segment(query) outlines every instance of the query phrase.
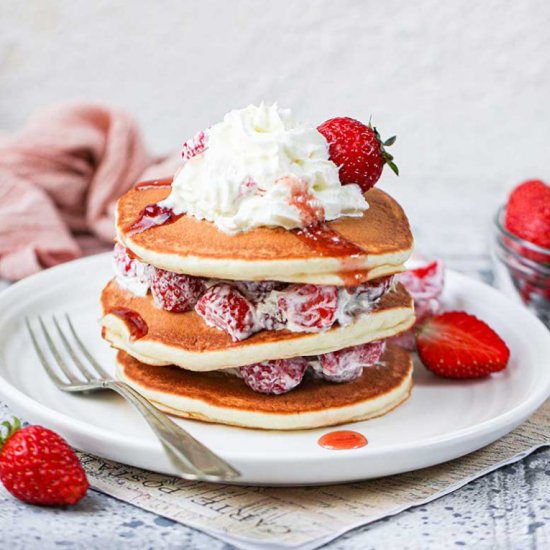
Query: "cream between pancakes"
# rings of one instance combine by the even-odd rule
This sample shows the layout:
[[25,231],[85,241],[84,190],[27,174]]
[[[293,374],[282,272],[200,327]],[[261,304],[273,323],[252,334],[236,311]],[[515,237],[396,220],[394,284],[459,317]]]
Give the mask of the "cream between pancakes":
[[221,122],[210,127],[198,141],[204,150],[186,161],[173,180],[171,194],[161,204],[170,208],[177,214],[183,213],[212,222],[223,232],[233,234],[248,231],[259,226],[280,227],[287,229],[303,227],[315,221],[304,217],[304,212],[295,199],[297,191],[319,221],[329,221],[345,216],[359,217],[369,207],[358,185],[353,184],[341,185],[338,175],[338,166],[329,159],[328,145],[324,137],[314,127],[299,123],[293,117],[290,110],[279,109],[276,105],[267,106],[263,104],[229,112]]
[[128,327],[118,316],[109,313],[111,306],[110,299],[104,294],[103,310],[104,314],[100,321],[104,331],[104,338],[116,348],[122,350],[143,363],[154,365],[175,365],[188,370],[203,372],[235,368],[260,362],[302,356],[315,356],[378,340],[382,340],[396,335],[408,329],[414,324],[415,318],[411,300],[386,308],[376,309],[369,313],[356,319],[354,323],[344,327],[337,326],[326,332],[305,334],[296,334],[295,338],[255,343],[240,342],[223,349],[204,349],[202,345],[183,346],[169,338],[158,338],[148,335],[140,339],[132,340]]

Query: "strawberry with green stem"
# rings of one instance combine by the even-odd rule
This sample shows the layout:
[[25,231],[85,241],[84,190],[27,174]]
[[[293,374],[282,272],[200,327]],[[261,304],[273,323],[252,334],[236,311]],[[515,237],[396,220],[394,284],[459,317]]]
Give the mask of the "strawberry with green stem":
[[11,494],[23,501],[32,504],[50,506],[59,506],[76,504],[86,494],[89,484],[85,473],[74,451],[63,438],[54,432],[41,426],[30,426],[22,427],[19,418],[14,418],[10,423],[6,421],[1,424],[5,429],[4,435],[0,435],[0,480]]
[[339,178],[342,185],[356,183],[365,192],[375,185],[380,177],[385,163],[396,175],[400,174],[394,161],[394,157],[385,149],[395,143],[396,135],[383,141],[376,127],[372,126],[371,122],[367,125],[348,117],[339,117],[328,120],[319,126],[318,130],[326,139],[329,149],[329,157],[339,168]]

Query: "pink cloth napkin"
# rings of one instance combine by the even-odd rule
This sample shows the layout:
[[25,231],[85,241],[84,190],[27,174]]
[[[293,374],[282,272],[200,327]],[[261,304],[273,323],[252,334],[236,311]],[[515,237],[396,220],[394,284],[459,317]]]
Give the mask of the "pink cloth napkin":
[[146,150],[139,130],[134,120],[122,110],[92,104],[64,104],[37,112],[19,133],[0,142],[0,279],[17,280],[40,270],[111,246],[114,235],[114,211],[117,198],[139,180],[167,176],[174,174],[178,161],[178,154],[162,159],[154,159]]

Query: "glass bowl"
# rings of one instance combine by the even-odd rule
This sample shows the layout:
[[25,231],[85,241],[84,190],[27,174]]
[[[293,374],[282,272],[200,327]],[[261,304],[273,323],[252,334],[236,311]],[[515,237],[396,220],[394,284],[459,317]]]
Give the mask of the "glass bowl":
[[496,285],[506,294],[511,295],[520,300],[541,319],[546,326],[550,329],[550,249],[538,246],[511,233],[504,227],[505,206],[501,206],[496,214],[492,252],[495,273]]

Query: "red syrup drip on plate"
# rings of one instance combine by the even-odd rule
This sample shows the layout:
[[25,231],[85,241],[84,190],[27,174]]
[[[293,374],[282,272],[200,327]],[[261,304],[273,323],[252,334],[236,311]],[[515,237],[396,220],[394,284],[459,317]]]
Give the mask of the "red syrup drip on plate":
[[368,443],[368,439],[358,432],[345,430],[335,431],[325,434],[318,440],[318,444],[322,447],[331,450],[348,450],[360,448],[366,446]]
[[148,180],[137,183],[134,188],[135,190],[139,191],[151,189],[159,189],[167,188],[165,189],[171,188],[172,183],[173,179],[172,177],[168,178],[165,178],[152,180]]
[[175,222],[183,216],[183,214],[175,214],[171,208],[154,203],[147,206],[141,211],[137,218],[126,230],[128,236],[132,236],[158,226],[167,225]]
[[122,307],[118,307],[109,310],[107,314],[115,315],[124,321],[130,333],[130,340],[134,341],[134,340],[142,338],[148,334],[148,325],[138,312],[128,308]]

